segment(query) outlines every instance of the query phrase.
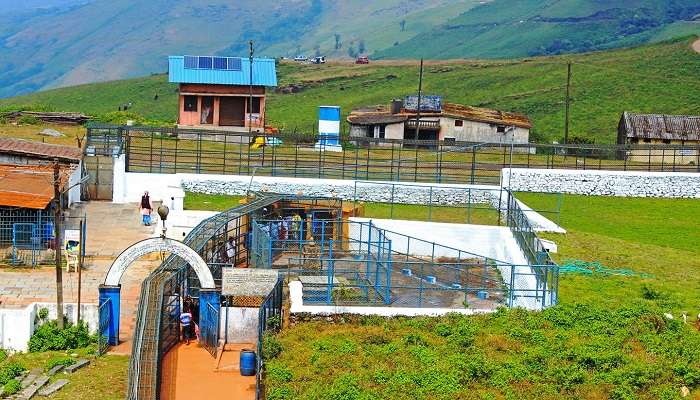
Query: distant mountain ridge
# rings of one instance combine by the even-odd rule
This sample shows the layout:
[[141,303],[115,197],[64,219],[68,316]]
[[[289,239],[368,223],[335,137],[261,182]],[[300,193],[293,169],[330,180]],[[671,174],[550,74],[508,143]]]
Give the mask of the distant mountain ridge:
[[0,0],[3,11],[0,15],[0,98],[57,87],[140,76],[166,71],[166,57],[172,53],[246,55],[248,40],[255,40],[257,56],[285,56],[322,54],[334,58],[369,54],[374,58],[503,58],[565,53],[625,46],[700,32],[700,22],[693,21],[693,16],[700,13],[700,0],[440,0],[242,0],[234,2],[227,0],[29,0],[24,2]]

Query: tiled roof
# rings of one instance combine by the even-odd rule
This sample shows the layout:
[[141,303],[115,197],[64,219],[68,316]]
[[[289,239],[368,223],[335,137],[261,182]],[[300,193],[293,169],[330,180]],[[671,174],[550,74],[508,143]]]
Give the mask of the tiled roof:
[[[45,209],[54,198],[53,177],[53,168],[49,166],[11,165],[0,165],[0,206],[18,207],[36,209]],[[63,188],[68,180],[69,173],[73,170],[64,166],[60,175],[61,182],[60,186]]]
[[[250,85],[250,62],[248,58],[240,58],[240,67],[233,70],[224,69],[202,68],[187,68],[185,65],[185,56],[169,56],[169,82],[177,83],[211,84],[234,85]],[[277,86],[276,64],[274,59],[253,58],[253,85],[258,86],[266,86],[270,87]]]
[[50,160],[57,159],[63,162],[78,163],[82,157],[82,153],[81,148],[62,145],[58,145],[12,138],[0,138],[0,154],[8,154],[19,155],[34,158]]
[[624,112],[620,124],[623,131],[627,138],[667,139],[675,140],[685,140],[700,141],[700,116],[673,115],[653,114],[639,114]]
[[[522,114],[468,106],[450,103],[444,103],[442,107],[442,111],[438,113],[421,113],[421,117],[446,117],[471,121],[520,127],[530,129],[532,125],[528,117]],[[388,124],[406,121],[407,119],[416,117],[416,112],[403,110],[398,113],[392,114],[388,106],[378,106],[353,110],[346,120],[352,124],[360,125],[383,124]]]

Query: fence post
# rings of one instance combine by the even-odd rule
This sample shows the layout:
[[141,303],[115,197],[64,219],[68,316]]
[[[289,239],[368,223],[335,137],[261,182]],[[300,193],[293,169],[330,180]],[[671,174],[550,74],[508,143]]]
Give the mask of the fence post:
[[391,186],[391,200],[390,215],[390,219],[393,219],[394,205],[394,198],[395,184],[392,183]]
[[385,300],[385,304],[388,305],[391,303],[391,293],[390,289],[391,285],[391,271],[393,271],[392,241],[387,239],[388,245],[388,264],[386,270]]
[[509,297],[508,302],[509,308],[512,308],[513,304],[514,296],[514,281],[515,269],[515,265],[511,264],[510,284],[509,287]]
[[429,191],[429,196],[428,215],[428,221],[432,221],[432,198],[433,186],[430,186]]
[[471,177],[470,182],[472,185],[475,183],[475,179],[476,159],[476,145],[475,145],[473,146],[472,147],[472,158],[471,173]]
[[332,240],[330,240],[329,258],[328,263],[327,274],[328,278],[327,279],[327,288],[328,286],[327,295],[327,304],[331,304],[333,300],[332,298],[334,281],[334,263],[332,255]]
[[370,275],[370,266],[371,248],[372,226],[372,220],[370,220],[368,224],[368,232],[367,251],[366,272],[366,279],[369,279]]

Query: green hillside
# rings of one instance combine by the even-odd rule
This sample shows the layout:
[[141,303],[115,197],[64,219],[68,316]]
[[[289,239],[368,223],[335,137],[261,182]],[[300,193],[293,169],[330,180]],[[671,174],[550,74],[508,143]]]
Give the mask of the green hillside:
[[[424,82],[425,92],[443,95],[447,101],[526,113],[534,123],[532,139],[538,141],[560,140],[563,135],[563,105],[567,59],[573,63],[572,96],[572,135],[592,138],[598,143],[614,143],[618,120],[623,111],[700,115],[700,56],[689,47],[694,38],[627,49],[576,55],[534,58],[512,61],[435,62],[427,64]],[[294,83],[303,90],[292,94],[272,93],[269,98],[267,123],[284,129],[310,132],[316,120],[318,105],[340,105],[345,114],[357,106],[386,103],[391,99],[416,92],[418,71],[417,64],[397,61],[357,65],[350,64],[306,65],[284,63],[279,66],[280,88]],[[132,111],[147,118],[173,123],[176,118],[176,86],[168,83],[164,74],[142,78],[58,89],[0,101],[0,107],[15,107],[30,104],[47,106],[56,110],[77,111],[99,116],[116,110],[122,104],[133,102]]]
[[589,0],[496,0],[472,9],[451,20],[398,45],[376,53],[374,57],[385,58],[424,57],[445,59],[463,57],[517,57],[582,52],[634,45],[685,34],[700,34],[700,23],[697,19],[700,12],[700,3],[696,0],[629,0],[611,1]]
[[[329,56],[347,56],[352,52],[374,52],[434,27],[478,4],[477,0],[378,0],[370,2],[362,0],[262,0],[258,1],[202,0],[94,0],[86,4],[67,8],[50,8],[30,13],[0,14],[0,98],[56,87],[141,76],[166,71],[168,54],[206,54],[247,55],[248,40],[255,40],[257,54],[269,56],[293,56],[296,52],[313,56],[317,50]],[[340,36],[336,47],[335,34]],[[402,32],[400,22],[406,21]]]

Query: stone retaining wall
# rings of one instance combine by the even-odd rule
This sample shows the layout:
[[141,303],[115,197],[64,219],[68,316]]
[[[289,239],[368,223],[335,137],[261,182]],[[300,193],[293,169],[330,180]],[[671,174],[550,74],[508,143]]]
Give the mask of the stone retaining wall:
[[502,169],[502,180],[504,187],[509,187],[516,191],[548,192],[587,195],[631,197],[690,198],[700,198],[700,173],[647,172],[637,171],[602,171],[580,170],[514,169],[509,179],[509,169]]
[[[318,183],[301,183],[286,181],[281,177],[279,182],[253,182],[249,190],[256,191],[265,191],[284,194],[295,194],[301,192],[306,196],[333,197],[340,198],[347,201],[358,201],[407,204],[454,206],[478,203],[498,204],[499,189],[465,188],[457,188],[441,186],[403,185],[379,184],[359,182],[356,187],[352,181],[347,184],[332,184],[322,180]],[[205,181],[192,181],[184,180],[182,186],[186,191],[209,194],[220,194],[244,196],[249,188],[249,182],[209,180]]]

